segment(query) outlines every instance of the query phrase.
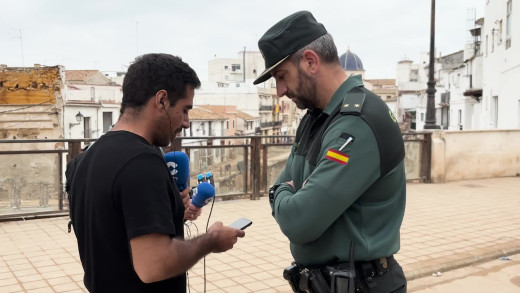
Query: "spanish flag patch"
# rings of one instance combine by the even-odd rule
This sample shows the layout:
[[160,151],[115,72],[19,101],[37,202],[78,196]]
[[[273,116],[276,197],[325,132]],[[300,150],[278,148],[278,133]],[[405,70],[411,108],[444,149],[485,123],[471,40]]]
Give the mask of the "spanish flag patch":
[[349,156],[345,154],[333,149],[329,149],[327,153],[326,158],[341,164],[344,165],[346,165],[349,159]]

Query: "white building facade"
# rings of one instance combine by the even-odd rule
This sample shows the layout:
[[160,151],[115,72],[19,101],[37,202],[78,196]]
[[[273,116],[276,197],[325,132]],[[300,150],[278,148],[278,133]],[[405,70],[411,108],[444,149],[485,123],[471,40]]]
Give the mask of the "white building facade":
[[[119,116],[120,105],[122,100],[122,91],[121,86],[117,85],[112,86],[96,85],[68,85],[65,92],[64,111],[64,138],[98,138],[109,130],[111,126],[118,120]],[[81,116],[78,122],[76,116]]]
[[482,34],[484,48],[483,57],[483,89],[480,113],[480,124],[483,129],[497,128],[502,129],[520,128],[520,93],[518,89],[518,84],[520,80],[520,8],[518,1],[508,0],[494,0],[486,1],[484,22]]

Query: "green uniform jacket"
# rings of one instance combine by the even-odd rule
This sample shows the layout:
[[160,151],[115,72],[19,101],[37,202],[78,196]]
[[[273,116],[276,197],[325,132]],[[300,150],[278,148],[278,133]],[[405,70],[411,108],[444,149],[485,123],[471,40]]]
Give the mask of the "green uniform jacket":
[[[400,230],[405,208],[406,186],[404,166],[404,146],[396,118],[381,99],[364,88],[360,76],[351,76],[341,85],[323,112],[319,110],[309,110],[299,126],[298,132],[301,132],[301,139],[293,145],[287,164],[278,178],[276,183],[283,183],[293,180],[296,191],[289,184],[281,184],[275,193],[272,212],[282,231],[289,239],[292,254],[296,262],[303,265],[320,265],[348,261],[350,241],[355,245],[355,261],[370,260],[394,254],[400,249]],[[341,111],[318,138],[319,132],[324,120],[341,105]],[[311,159],[315,140],[321,140],[321,148],[314,147],[315,162]],[[358,92],[353,95],[351,90]]]

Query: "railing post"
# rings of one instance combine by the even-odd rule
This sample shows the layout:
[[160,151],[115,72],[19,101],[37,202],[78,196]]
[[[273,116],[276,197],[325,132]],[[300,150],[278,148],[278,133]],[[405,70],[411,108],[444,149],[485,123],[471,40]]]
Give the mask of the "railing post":
[[244,149],[244,155],[243,160],[244,164],[243,165],[244,183],[244,194],[247,194],[248,192],[249,178],[248,174],[249,170],[249,150],[248,146],[245,146]]
[[75,157],[80,154],[81,148],[81,142],[79,141],[69,141],[68,144],[68,155],[67,162],[74,158]]
[[262,147],[262,158],[261,175],[262,173],[261,180],[261,189],[262,187],[264,191],[267,192],[268,188],[267,187],[267,163],[268,162],[267,158],[268,156],[267,151],[267,147],[268,146],[264,145]]
[[424,133],[423,136],[423,140],[421,152],[421,169],[420,176],[425,179],[423,179],[425,183],[431,183],[431,159],[432,149],[431,151],[432,143],[432,134],[431,132],[429,133]]
[[[65,190],[63,182],[63,154],[59,152],[58,157],[58,161],[59,167],[58,165],[59,175],[59,181],[58,185],[60,188],[58,195],[58,205],[59,211],[63,211],[64,207],[63,203]],[[70,208],[70,203],[68,203],[69,205],[69,210]]]
[[260,159],[261,141],[261,137],[256,137],[251,140],[252,145],[251,148],[252,149],[251,154],[251,168],[252,176],[251,174],[252,182],[252,192],[251,199],[254,200],[259,199],[260,195]]
[[182,149],[182,139],[176,138],[171,143],[172,150],[177,151],[181,151]]

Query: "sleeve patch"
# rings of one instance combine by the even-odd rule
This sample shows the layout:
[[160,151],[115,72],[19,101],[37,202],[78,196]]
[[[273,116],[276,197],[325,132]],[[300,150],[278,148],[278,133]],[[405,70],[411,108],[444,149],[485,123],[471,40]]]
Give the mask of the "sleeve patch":
[[346,165],[349,159],[349,156],[343,153],[333,149],[329,149],[327,153],[326,158],[338,163],[343,164],[341,165]]

